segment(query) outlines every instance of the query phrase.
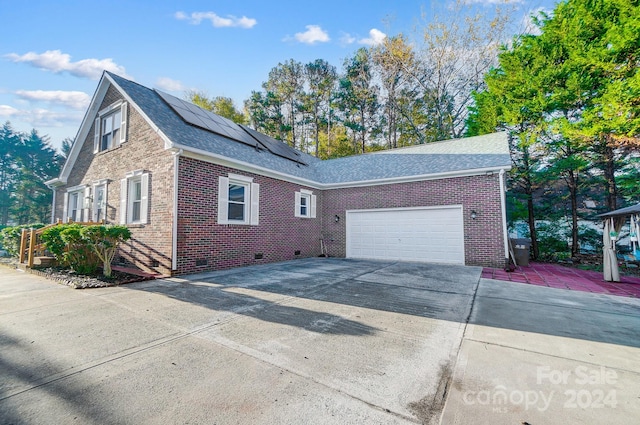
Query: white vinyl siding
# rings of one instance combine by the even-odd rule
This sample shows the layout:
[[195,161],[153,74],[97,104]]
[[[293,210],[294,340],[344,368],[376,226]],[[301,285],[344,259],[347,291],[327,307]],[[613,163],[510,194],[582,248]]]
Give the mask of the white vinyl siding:
[[230,174],[229,176],[220,176],[219,180],[218,197],[218,224],[240,224],[259,225],[259,184],[253,182],[251,178],[244,176]]

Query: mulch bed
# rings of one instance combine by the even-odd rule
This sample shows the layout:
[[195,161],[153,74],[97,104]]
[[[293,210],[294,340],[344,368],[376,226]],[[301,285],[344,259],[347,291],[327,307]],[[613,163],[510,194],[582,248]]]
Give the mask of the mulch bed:
[[[148,280],[151,278],[113,270],[111,277],[107,278],[101,274],[97,275],[86,275],[78,274],[71,270],[51,267],[45,268],[32,268],[30,272],[56,281],[61,284],[69,286],[75,289],[97,288],[117,286],[124,284]],[[98,273],[102,273],[100,269]]]
[[[152,277],[136,275],[116,270],[112,270],[112,276],[108,278],[102,275],[102,269],[98,270],[97,275],[84,275],[76,273],[71,270],[58,267],[46,267],[42,268],[37,268],[27,269],[26,271],[33,274],[53,280],[60,284],[66,285],[75,289],[97,288],[110,287],[153,279]],[[3,258],[0,263],[10,267],[16,268],[17,264],[15,260]]]

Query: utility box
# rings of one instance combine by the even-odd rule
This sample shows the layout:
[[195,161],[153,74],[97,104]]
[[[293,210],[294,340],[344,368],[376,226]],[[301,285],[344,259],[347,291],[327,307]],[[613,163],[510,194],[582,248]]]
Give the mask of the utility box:
[[518,266],[528,266],[529,262],[531,241],[532,240],[524,238],[520,238],[516,239],[511,239],[511,245],[513,249],[515,259]]

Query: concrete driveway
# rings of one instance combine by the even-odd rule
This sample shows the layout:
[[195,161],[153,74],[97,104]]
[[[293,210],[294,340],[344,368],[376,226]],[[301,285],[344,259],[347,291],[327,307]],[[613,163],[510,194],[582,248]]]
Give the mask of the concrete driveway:
[[[305,424],[502,423],[636,423],[640,413],[640,305],[638,300],[573,292],[480,279],[481,268],[329,259],[306,259],[282,263],[132,284],[116,288],[75,290],[29,275],[0,267],[0,423],[15,424],[106,423]],[[592,403],[602,389],[604,397],[613,391],[617,404],[611,407],[611,397],[599,408]],[[593,372],[604,374],[589,384],[578,384]],[[576,409],[566,405],[572,390],[576,392]],[[537,391],[537,405],[532,405],[533,391]]]
[[289,262],[127,285],[123,287],[75,291],[39,278],[1,269],[0,304],[1,353],[0,414],[4,423],[27,424],[93,423],[320,424],[403,424],[437,420],[444,400],[442,395],[460,344],[481,271],[477,268],[322,259],[303,259]]

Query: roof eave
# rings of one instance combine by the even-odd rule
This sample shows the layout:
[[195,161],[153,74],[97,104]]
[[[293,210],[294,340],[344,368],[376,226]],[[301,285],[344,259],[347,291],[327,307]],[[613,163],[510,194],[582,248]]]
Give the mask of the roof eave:
[[403,176],[370,180],[353,181],[334,183],[327,183],[323,184],[323,189],[337,189],[355,187],[360,187],[413,182],[433,180],[449,178],[465,177],[481,175],[485,175],[489,176],[502,170],[507,171],[511,170],[511,165],[505,165],[503,166],[494,166],[475,169],[468,169],[445,172],[416,175]]
[[454,171],[428,174],[404,176],[371,180],[366,180],[331,183],[324,183],[272,170],[272,169],[255,165],[247,162],[237,160],[221,155],[176,143],[172,143],[169,149],[174,150],[182,150],[181,155],[238,169],[244,171],[291,182],[322,190],[327,189],[335,189],[353,187],[359,187],[381,185],[450,178],[471,176],[484,174],[488,176],[501,170],[507,171],[511,169],[511,165],[492,166],[475,169],[458,170]]

